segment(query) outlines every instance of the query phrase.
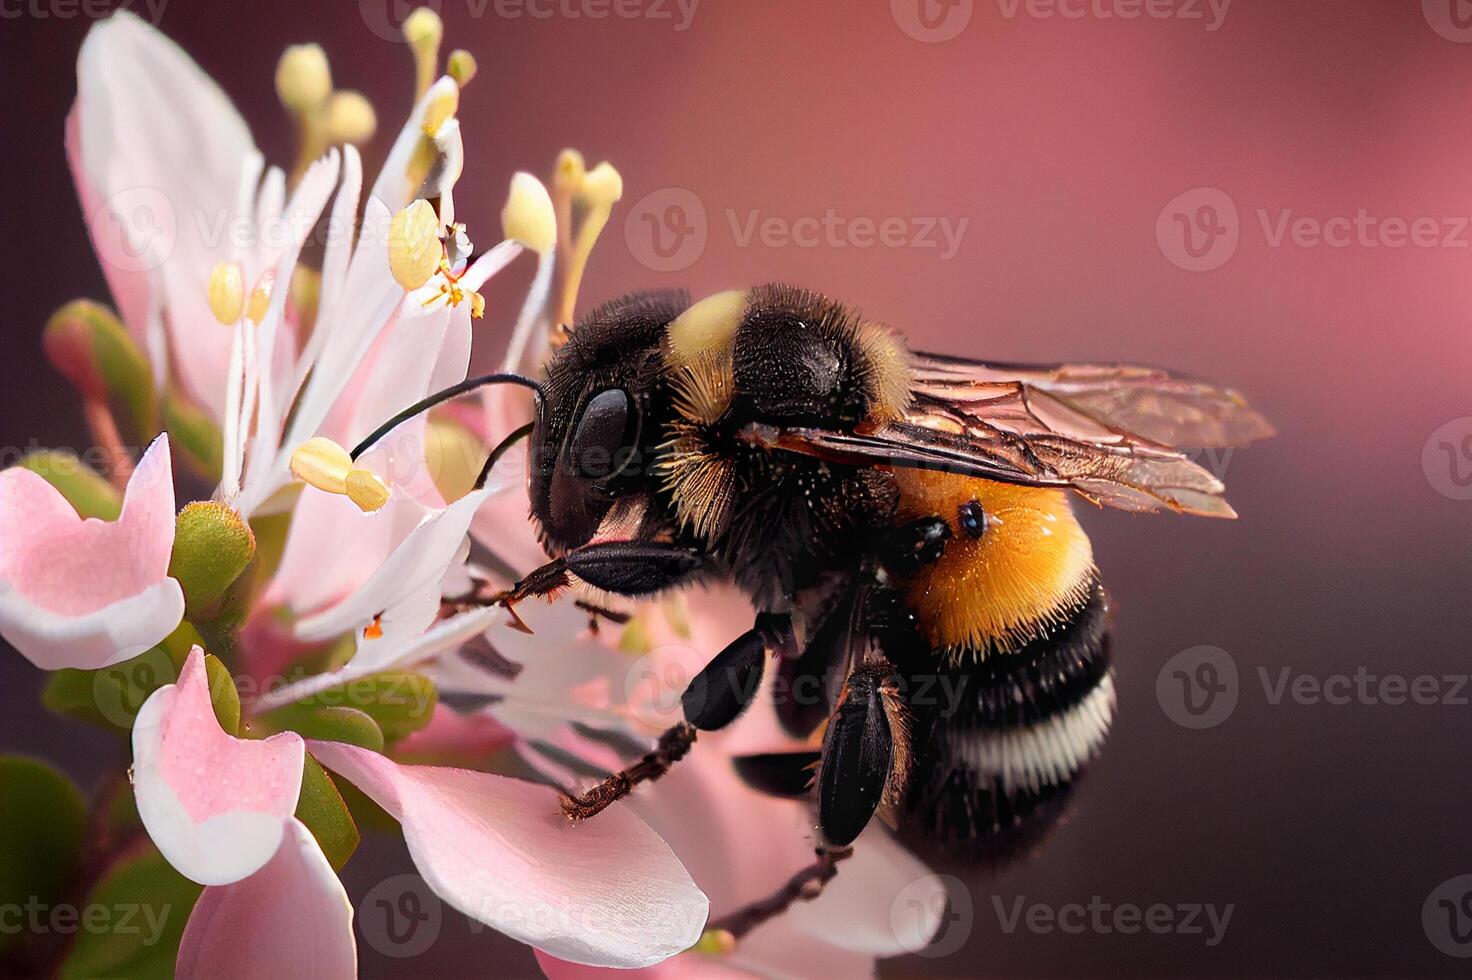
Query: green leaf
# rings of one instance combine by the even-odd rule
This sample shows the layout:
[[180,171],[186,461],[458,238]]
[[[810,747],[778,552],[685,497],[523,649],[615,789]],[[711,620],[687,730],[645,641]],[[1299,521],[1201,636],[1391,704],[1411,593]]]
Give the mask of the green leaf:
[[[81,793],[65,775],[41,760],[19,756],[0,756],[0,908],[23,907],[33,903],[52,907],[62,900],[75,874],[86,823],[86,805]],[[26,933],[0,930],[0,949],[5,947]]]
[[360,835],[347,806],[330,775],[308,754],[305,759],[301,791],[295,816],[310,829],[334,869],[340,871],[359,845]]
[[386,741],[391,743],[427,725],[437,702],[437,690],[430,679],[416,672],[399,671],[379,673],[355,679],[307,698],[297,704],[331,707],[351,707],[367,714],[378,724]]
[[221,503],[198,501],[186,505],[176,518],[175,538],[168,573],[180,583],[186,598],[186,616],[192,620],[211,618],[212,609],[247,568],[255,555],[256,543],[251,527],[231,508]]
[[95,886],[80,913],[82,927],[77,930],[76,941],[59,972],[64,980],[103,977],[127,977],[131,980],[166,980],[173,977],[179,943],[190,912],[203,887],[179,875],[149,843],[116,862]]
[[121,512],[122,498],[118,490],[104,477],[70,450],[39,450],[29,454],[20,461],[19,465],[40,475],[58,491],[83,518],[94,517],[109,521],[115,521]]
[[306,738],[347,743],[374,751],[381,751],[385,742],[385,735],[374,718],[362,710],[338,705],[326,706],[304,702],[299,702],[275,710],[257,719],[257,724],[269,732],[294,731]]

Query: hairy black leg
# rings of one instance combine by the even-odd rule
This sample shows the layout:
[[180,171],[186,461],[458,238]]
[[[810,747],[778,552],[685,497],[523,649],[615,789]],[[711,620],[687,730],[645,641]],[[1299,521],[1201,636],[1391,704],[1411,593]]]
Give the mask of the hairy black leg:
[[755,626],[732,642],[711,660],[691,681],[681,696],[682,706],[687,721],[700,730],[716,731],[732,723],[750,704],[759,690],[768,654],[781,654],[791,646],[792,628],[790,615],[758,614]]
[[810,901],[818,897],[837,872],[837,864],[853,854],[852,848],[846,847],[835,848],[821,847],[816,850],[816,858],[814,862],[794,875],[778,890],[765,898],[751,903],[706,926],[708,931],[724,931],[734,939],[739,939],[761,924],[785,912],[798,901]]
[[887,783],[893,770],[896,739],[887,705],[885,685],[893,682],[892,678],[870,670],[866,665],[850,675],[839,703],[831,718],[824,738],[818,788],[818,821],[824,840],[835,846],[844,846],[853,842],[865,827],[884,798]]
[[563,812],[570,820],[581,820],[591,818],[615,802],[628,796],[638,784],[659,779],[677,762],[687,754],[697,737],[696,729],[688,723],[683,722],[672,727],[661,735],[654,751],[647,754],[635,765],[609,776],[596,786],[576,796],[565,796],[562,801]]
[[692,548],[667,544],[636,542],[604,542],[571,549],[564,557],[565,567],[579,578],[600,589],[624,596],[645,596],[685,583],[704,567],[704,557]]

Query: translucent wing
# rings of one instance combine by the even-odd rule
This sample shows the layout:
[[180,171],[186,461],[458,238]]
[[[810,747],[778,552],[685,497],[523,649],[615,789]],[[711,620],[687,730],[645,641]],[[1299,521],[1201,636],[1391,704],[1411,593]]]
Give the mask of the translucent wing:
[[849,463],[934,469],[1017,484],[1072,488],[1093,502],[1129,511],[1172,510],[1205,516],[1234,518],[1220,480],[1179,451],[1179,447],[1210,448],[1240,445],[1272,434],[1272,427],[1235,392],[1152,368],[1121,365],[1019,365],[970,361],[922,353],[914,355],[913,402],[905,417],[872,431],[856,432],[751,425],[747,437],[757,444]]

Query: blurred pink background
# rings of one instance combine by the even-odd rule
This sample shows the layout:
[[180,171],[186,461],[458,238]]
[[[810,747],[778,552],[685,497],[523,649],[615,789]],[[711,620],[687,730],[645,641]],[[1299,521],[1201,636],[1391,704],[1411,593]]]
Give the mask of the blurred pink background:
[[[663,4],[669,18],[572,17],[585,0],[537,0],[545,20],[506,0],[442,0],[448,45],[471,48],[482,68],[461,104],[468,162],[457,201],[478,242],[494,241],[507,178],[518,168],[544,174],[564,144],[619,166],[627,189],[585,282],[584,303],[638,288],[685,285],[696,294],[779,279],[843,296],[927,349],[999,359],[1135,359],[1231,382],[1278,424],[1280,438],[1230,458],[1225,475],[1242,520],[1231,524],[1089,512],[1084,518],[1119,610],[1115,648],[1121,709],[1115,734],[1078,793],[1071,817],[1029,863],[999,875],[961,875],[972,907],[949,924],[954,952],[884,964],[884,975],[1092,976],[1453,975],[1462,963],[1438,952],[1422,929],[1422,903],[1441,881],[1472,870],[1465,839],[1472,780],[1464,755],[1472,709],[1465,705],[1272,704],[1259,672],[1467,675],[1470,666],[1472,507],[1441,444],[1472,435],[1468,314],[1472,303],[1472,35],[1449,17],[1461,0],[1234,0],[1221,18],[1205,0],[1065,2],[1075,20],[1023,0],[711,1]],[[0,20],[0,85],[5,95],[4,358],[0,358],[0,442],[83,445],[85,430],[68,391],[41,358],[39,328],[53,308],[78,295],[106,297],[63,162],[61,124],[75,89],[72,62],[89,21],[38,0]],[[271,89],[274,60],[286,42],[321,41],[341,86],[363,89],[379,109],[380,133],[366,156],[374,168],[412,95],[409,53],[384,35],[398,0],[168,2],[158,23],[224,85],[274,162],[289,163],[294,137]],[[1200,936],[1005,932],[996,909],[1027,901],[1235,904],[1224,941],[1208,948]],[[85,779],[114,761],[108,741],[42,715],[34,700],[42,676],[9,654],[0,661],[0,747],[59,758]],[[1228,650],[1240,673],[1240,701],[1229,721],[1204,732],[1176,727],[1156,703],[1156,674],[1174,653],[1205,643]],[[480,974],[493,962],[510,973],[535,971],[530,955],[455,922],[426,956],[404,962],[365,955],[364,975]],[[1283,219],[1356,219],[1369,237],[1351,231],[1344,248],[1276,235]],[[1193,272],[1175,213],[1192,222],[1205,201],[1227,232]],[[491,292],[478,355],[491,364],[520,293],[504,283]],[[808,248],[760,233],[832,212],[848,233]],[[355,860],[346,877],[355,896],[406,860],[396,844]],[[852,222],[901,219],[907,244],[869,244]],[[1385,219],[1430,219],[1419,246]],[[1167,18],[1100,16],[1128,9],[1171,11]],[[938,228],[963,229],[953,256]],[[921,2],[937,29],[918,28]]]

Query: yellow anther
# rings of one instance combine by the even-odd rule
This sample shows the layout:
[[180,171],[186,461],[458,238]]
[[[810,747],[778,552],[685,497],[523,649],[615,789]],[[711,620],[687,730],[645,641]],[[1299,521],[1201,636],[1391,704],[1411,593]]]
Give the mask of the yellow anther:
[[427,7],[420,7],[413,11],[402,23],[403,34],[412,51],[416,66],[416,99],[421,98],[433,82],[437,72],[438,54],[444,31],[443,22],[435,11]]
[[320,106],[332,92],[331,74],[327,58],[322,48],[315,43],[288,46],[278,61],[275,80],[277,94],[284,106],[294,113],[303,114]]
[[347,493],[346,479],[353,466],[349,453],[335,442],[325,437],[315,437],[299,445],[292,453],[290,467],[292,474],[298,479],[311,486],[329,493],[343,495]]
[[442,125],[449,119],[453,117],[458,109],[459,96],[458,89],[449,89],[437,97],[426,107],[421,129],[425,136],[432,138],[438,133]]
[[556,244],[557,230],[557,219],[552,200],[545,187],[534,176],[520,171],[513,176],[506,202],[501,213],[503,235],[506,239],[517,241],[540,255],[547,255]]
[[694,949],[698,952],[713,956],[724,957],[731,955],[736,950],[737,942],[735,936],[729,930],[716,928],[704,930]]
[[329,143],[350,143],[356,145],[366,142],[372,137],[376,129],[376,115],[372,105],[362,93],[351,90],[340,90],[332,94],[326,107],[326,126]]
[[576,149],[566,148],[559,153],[554,170],[553,182],[555,190],[575,195],[580,187],[586,173],[584,158]]
[[612,165],[605,161],[600,163],[585,175],[582,181],[579,196],[591,206],[599,206],[610,207],[622,197],[623,185],[621,175]]
[[211,311],[220,324],[233,325],[239,320],[244,304],[244,297],[242,273],[240,266],[235,262],[226,260],[218,263],[212,272],[208,284],[207,295]]
[[469,84],[477,72],[478,66],[476,59],[470,52],[463,49],[453,50],[447,59],[446,72],[457,84],[462,89]]
[[[602,162],[582,176],[575,199],[583,205],[583,219],[570,248],[561,253],[564,263],[556,321],[560,327],[572,323],[582,276],[591,253],[609,219],[614,203],[621,198],[623,189],[621,175],[610,163]],[[559,194],[556,201],[559,229],[571,227],[571,205]],[[559,159],[559,176],[563,162]],[[563,151],[565,157],[573,151]]]
[[390,488],[378,475],[367,469],[355,467],[348,471],[345,480],[346,493],[350,500],[366,513],[375,512],[384,506],[390,498]]
[[470,294],[471,306],[471,315],[473,319],[480,319],[484,317],[485,309],[485,301],[484,296],[479,292],[473,290]]
[[369,625],[363,629],[363,635],[366,640],[372,640],[381,639],[383,635],[382,618],[382,614],[375,616]]
[[391,223],[388,242],[390,267],[396,281],[406,290],[416,289],[425,284],[439,267],[444,252],[438,236],[439,219],[431,205],[420,198],[414,201],[394,216]]
[[251,292],[247,303],[246,312],[247,319],[257,326],[264,320],[270,305],[275,283],[275,269],[268,269],[260,276]]

